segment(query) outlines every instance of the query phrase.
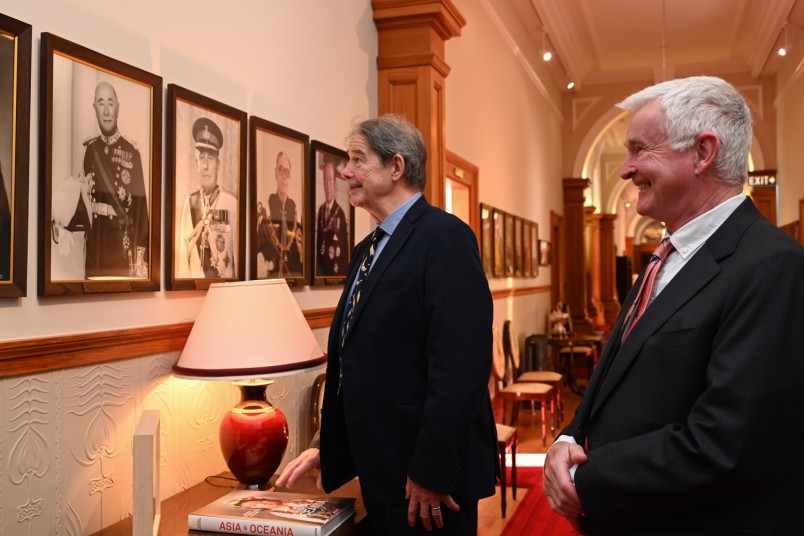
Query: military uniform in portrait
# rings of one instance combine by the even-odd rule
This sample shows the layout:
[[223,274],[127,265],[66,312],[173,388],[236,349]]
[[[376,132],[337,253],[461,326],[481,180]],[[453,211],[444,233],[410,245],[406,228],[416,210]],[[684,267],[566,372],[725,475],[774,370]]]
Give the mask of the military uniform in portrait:
[[111,136],[99,135],[88,139],[84,144],[86,148],[83,165],[84,174],[88,182],[92,216],[91,227],[87,235],[86,254],[86,278],[107,276],[120,277],[147,277],[147,270],[149,239],[149,216],[141,156],[136,146],[117,131]]
[[345,276],[348,263],[348,253],[349,249],[347,236],[348,224],[344,210],[338,204],[334,199],[330,207],[324,202],[319,208],[317,218],[316,275],[323,276]]

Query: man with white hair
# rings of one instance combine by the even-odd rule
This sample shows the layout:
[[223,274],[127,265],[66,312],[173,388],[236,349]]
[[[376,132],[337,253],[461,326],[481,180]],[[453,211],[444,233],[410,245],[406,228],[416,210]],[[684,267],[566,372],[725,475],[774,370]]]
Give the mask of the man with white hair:
[[763,217],[742,191],[747,177],[747,161],[752,138],[751,112],[736,88],[716,77],[694,77],[659,83],[627,98],[617,106],[631,113],[621,177],[634,183],[640,192],[636,212],[665,223],[666,233],[649,265],[630,292],[575,417],[546,455],[543,488],[553,510],[569,519],[581,532],[597,535],[640,535],[733,534],[774,535],[801,533],[802,525],[797,506],[804,501],[804,465],[798,463],[804,435],[804,328],[804,249]]

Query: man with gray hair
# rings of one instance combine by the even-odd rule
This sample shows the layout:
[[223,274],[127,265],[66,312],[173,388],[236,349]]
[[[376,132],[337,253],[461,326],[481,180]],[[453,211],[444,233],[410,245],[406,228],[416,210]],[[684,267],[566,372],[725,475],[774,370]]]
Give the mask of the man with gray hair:
[[488,390],[492,355],[492,301],[473,231],[458,218],[428,204],[421,192],[426,184],[426,152],[420,131],[401,117],[388,115],[358,123],[347,140],[348,163],[340,176],[348,184],[351,204],[367,211],[380,225],[356,247],[329,334],[327,370],[320,435],[300,457],[289,463],[276,485],[290,485],[307,470],[320,466],[322,487],[329,492],[358,476],[373,535],[423,534],[436,528],[439,534],[464,535],[477,534],[478,499],[495,494],[495,477],[499,469],[494,418]]
[[543,488],[552,508],[585,533],[603,535],[740,534],[773,535],[800,533],[802,525],[796,506],[804,501],[804,465],[797,462],[804,436],[804,361],[801,357],[804,346],[804,249],[759,214],[751,200],[742,193],[753,129],[750,109],[735,88],[719,78],[701,76],[664,82],[638,92],[617,105],[631,114],[625,144],[627,153],[620,177],[633,182],[639,190],[636,212],[665,223],[666,233],[648,266],[630,292],[575,417],[547,453]]

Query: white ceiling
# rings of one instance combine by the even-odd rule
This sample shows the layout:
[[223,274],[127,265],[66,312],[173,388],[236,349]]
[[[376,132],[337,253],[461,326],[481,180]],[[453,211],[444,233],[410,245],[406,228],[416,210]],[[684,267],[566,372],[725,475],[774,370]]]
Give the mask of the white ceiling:
[[776,49],[785,39],[784,25],[788,22],[788,40],[792,42],[804,22],[804,0],[504,0],[511,3],[534,40],[536,46],[541,50],[546,30],[548,42],[558,60],[553,59],[555,75],[561,79],[567,73],[576,84],[576,91],[589,84],[651,79],[655,81],[697,74],[723,75],[728,73],[747,72],[756,77],[774,75],[781,59],[776,54]]

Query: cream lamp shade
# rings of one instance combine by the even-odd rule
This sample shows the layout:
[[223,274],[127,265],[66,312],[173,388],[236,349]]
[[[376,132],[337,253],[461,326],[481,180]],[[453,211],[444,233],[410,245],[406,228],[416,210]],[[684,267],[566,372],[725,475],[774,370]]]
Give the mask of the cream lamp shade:
[[315,368],[326,362],[326,358],[284,278],[242,282],[215,283],[211,284],[184,348],[173,370],[175,376],[190,379],[239,380],[253,378],[269,378],[298,373]]

